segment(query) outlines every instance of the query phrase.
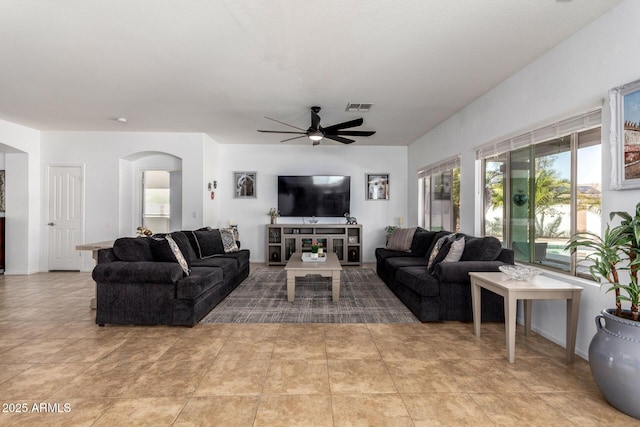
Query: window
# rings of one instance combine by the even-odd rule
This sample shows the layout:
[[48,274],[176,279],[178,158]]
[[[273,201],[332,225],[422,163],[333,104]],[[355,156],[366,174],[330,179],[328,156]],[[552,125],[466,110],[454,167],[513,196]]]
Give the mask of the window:
[[427,229],[436,231],[443,230],[460,231],[460,199],[459,195],[460,185],[460,178],[459,155],[442,162],[422,168],[419,172],[419,225]]
[[[598,110],[571,122],[574,129],[561,136],[550,138],[539,137],[553,132],[546,128],[527,134],[525,139],[518,136],[515,140],[534,142],[530,144],[514,144],[514,139],[501,146],[511,146],[511,150],[484,157],[480,149],[478,157],[482,159],[483,193],[483,235],[496,237],[502,241],[503,245],[514,250],[516,261],[535,264],[576,275],[588,275],[588,267],[582,264],[576,269],[576,258],[564,249],[571,235],[579,231],[588,231],[599,234],[601,230],[601,126],[587,123],[600,115]],[[556,133],[565,122],[551,126]]]
[[142,180],[143,190],[142,224],[151,230],[155,233],[165,233],[169,232],[170,226],[170,173],[166,171],[144,171]]

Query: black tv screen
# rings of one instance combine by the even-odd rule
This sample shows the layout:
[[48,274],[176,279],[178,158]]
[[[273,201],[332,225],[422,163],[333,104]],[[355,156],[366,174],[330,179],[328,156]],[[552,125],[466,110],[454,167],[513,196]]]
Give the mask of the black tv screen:
[[322,217],[342,217],[345,213],[350,212],[350,176],[323,176],[278,176],[278,208],[281,216],[296,216],[307,217],[311,216]]

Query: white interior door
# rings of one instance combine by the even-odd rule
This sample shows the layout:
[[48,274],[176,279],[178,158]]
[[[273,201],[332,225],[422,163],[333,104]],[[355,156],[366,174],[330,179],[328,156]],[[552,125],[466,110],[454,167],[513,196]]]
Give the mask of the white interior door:
[[81,253],[76,250],[76,245],[83,243],[83,232],[82,228],[83,218],[83,197],[82,166],[50,166],[48,174],[48,216],[49,270],[80,270],[82,263]]

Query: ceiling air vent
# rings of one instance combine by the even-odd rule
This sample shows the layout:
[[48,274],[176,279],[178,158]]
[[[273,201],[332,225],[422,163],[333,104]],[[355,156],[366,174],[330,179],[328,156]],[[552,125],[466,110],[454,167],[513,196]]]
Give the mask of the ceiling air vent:
[[373,104],[371,103],[349,103],[347,106],[345,111],[350,112],[369,112]]

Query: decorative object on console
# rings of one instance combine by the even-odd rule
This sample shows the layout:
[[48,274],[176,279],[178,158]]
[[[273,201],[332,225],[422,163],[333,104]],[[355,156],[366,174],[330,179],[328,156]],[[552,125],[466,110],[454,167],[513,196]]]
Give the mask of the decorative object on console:
[[353,225],[357,224],[357,218],[350,216],[350,213],[348,212],[347,211],[344,215],[346,219],[346,224],[349,225]]
[[273,224],[277,224],[277,219],[280,215],[280,213],[277,209],[272,207],[269,211],[268,214],[270,217],[270,223]]
[[234,194],[234,198],[256,198],[257,188],[257,172],[233,172],[234,176],[234,183],[235,187]]
[[389,174],[365,174],[365,200],[389,200]]

